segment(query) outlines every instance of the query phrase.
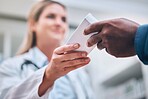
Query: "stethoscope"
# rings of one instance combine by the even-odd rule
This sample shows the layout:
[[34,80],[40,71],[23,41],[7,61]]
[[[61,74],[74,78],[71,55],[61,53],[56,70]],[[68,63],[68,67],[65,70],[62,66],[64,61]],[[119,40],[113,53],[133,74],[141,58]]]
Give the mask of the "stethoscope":
[[40,67],[36,65],[36,64],[29,60],[27,60],[25,59],[23,64],[22,62],[21,69],[22,71],[24,68],[24,66],[32,64],[30,65],[33,65],[36,69],[40,69]]

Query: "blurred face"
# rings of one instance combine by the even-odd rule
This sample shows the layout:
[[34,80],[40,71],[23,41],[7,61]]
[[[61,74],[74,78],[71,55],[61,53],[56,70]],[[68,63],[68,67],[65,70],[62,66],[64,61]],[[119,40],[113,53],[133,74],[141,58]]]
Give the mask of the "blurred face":
[[53,44],[61,42],[64,39],[65,33],[66,32],[68,28],[67,19],[67,14],[65,9],[61,6],[57,4],[51,4],[49,5],[44,9],[39,18],[38,22],[35,23],[34,28],[35,33],[36,31],[37,41],[37,45],[38,43],[43,44],[47,44],[45,43],[51,44],[51,43]]

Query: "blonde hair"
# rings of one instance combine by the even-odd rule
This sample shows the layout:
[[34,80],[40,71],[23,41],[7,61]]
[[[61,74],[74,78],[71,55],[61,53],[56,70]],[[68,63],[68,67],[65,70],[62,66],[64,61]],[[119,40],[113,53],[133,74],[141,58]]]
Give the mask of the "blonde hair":
[[46,7],[51,4],[57,4],[61,6],[66,10],[66,7],[62,4],[58,2],[50,0],[44,0],[37,2],[32,8],[29,13],[28,20],[27,20],[29,25],[28,28],[28,32],[25,38],[16,54],[16,55],[20,55],[25,53],[29,51],[29,49],[35,46],[36,46],[36,42],[37,38],[36,40],[36,35],[35,31],[32,31],[32,29],[30,25],[32,22],[36,22],[38,21],[41,14],[45,8]]

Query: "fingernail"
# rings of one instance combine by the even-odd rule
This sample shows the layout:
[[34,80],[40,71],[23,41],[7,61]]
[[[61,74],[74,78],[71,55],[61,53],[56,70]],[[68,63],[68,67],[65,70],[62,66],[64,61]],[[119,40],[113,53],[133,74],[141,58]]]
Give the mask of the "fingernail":
[[85,31],[87,30],[84,30],[83,34],[86,35]]
[[74,44],[74,48],[79,48],[79,44]]
[[89,59],[85,59],[85,62],[89,62],[91,60]]
[[91,45],[88,41],[87,46],[90,47],[91,47]]

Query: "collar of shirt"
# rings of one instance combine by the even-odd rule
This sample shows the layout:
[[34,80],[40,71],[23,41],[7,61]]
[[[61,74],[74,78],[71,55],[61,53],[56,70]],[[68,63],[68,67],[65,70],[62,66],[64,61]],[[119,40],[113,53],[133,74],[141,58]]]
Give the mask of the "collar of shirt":
[[47,57],[46,56],[39,48],[35,47],[34,47],[30,49],[28,53],[29,55],[28,54],[27,60],[29,60],[34,63],[39,67],[41,68],[42,67],[46,65],[47,65],[48,61]]

